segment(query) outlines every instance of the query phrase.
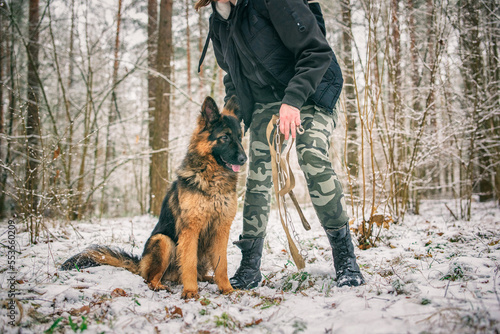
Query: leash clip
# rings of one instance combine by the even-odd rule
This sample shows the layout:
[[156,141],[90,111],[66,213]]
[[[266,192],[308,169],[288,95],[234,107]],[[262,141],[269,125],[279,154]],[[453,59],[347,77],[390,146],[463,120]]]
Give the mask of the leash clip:
[[[305,131],[305,130],[302,125],[303,124],[298,124],[300,125],[296,126],[296,130],[298,134],[302,135]],[[277,118],[276,123],[277,130],[275,130],[279,132],[279,126],[280,120],[281,119]]]

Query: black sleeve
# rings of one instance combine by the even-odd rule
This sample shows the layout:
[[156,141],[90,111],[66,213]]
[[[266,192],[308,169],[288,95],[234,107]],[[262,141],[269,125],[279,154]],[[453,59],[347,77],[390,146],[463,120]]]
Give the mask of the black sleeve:
[[320,4],[317,2],[313,0],[308,0],[308,4],[311,11],[314,15],[316,17],[317,25],[318,23],[320,29],[324,36],[326,36],[326,27],[323,15]]
[[214,32],[211,37],[212,43],[214,50],[215,56],[218,64],[225,73],[226,73],[223,79],[223,81],[225,88],[226,95],[225,96],[224,101],[227,102],[231,96],[236,95],[235,87],[231,77],[229,73],[229,68],[227,64],[224,60],[220,41]]
[[285,91],[285,95],[282,102],[298,108],[301,108],[310,95],[314,93],[317,87],[321,81],[329,66],[333,56],[333,52],[319,26],[315,16],[303,0],[265,0],[270,19],[281,40],[284,44],[294,55],[296,60],[295,69],[295,75],[290,81]]

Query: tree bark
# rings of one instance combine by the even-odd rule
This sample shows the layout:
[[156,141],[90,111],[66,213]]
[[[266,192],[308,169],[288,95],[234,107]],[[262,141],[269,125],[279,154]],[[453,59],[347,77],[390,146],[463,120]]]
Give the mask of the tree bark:
[[[15,68],[14,47],[14,25],[11,25],[11,31],[9,31],[7,22],[4,22],[2,30],[2,38],[4,39],[5,47],[5,57],[3,62],[6,70],[5,74],[9,76],[9,83],[7,84],[4,79],[3,83],[6,88],[9,84],[8,97],[9,102],[7,106],[8,114],[8,124],[6,132],[7,140],[6,145],[6,153],[4,163],[6,166],[10,166],[12,159],[11,142],[14,126],[14,110],[16,103],[16,88],[14,77]],[[7,205],[6,200],[7,184],[8,172],[6,168],[2,169],[0,185],[0,217],[7,215]]]
[[[86,71],[86,101],[84,107],[83,134],[83,139],[80,146],[82,148],[80,164],[79,168],[75,202],[73,204],[73,212],[72,219],[81,219],[83,216],[87,208],[83,199],[85,183],[86,163],[87,155],[89,148],[91,130],[95,125],[92,121],[93,102],[94,98],[93,94],[94,90],[94,71],[92,61],[91,43],[89,33],[89,20],[88,16],[89,10],[89,3],[87,3],[85,22],[85,38],[84,42],[86,47],[86,63],[87,67]],[[96,131],[95,138],[95,145],[96,151],[98,146],[99,131]],[[91,181],[92,186],[91,189],[93,188],[94,179]],[[94,121],[97,122],[97,112]],[[97,158],[95,158],[93,162],[97,163]]]
[[409,185],[403,181],[408,177],[402,174],[407,173],[411,173],[405,166],[406,148],[403,137],[401,133],[404,125],[402,112],[401,89],[402,80],[401,79],[401,44],[399,14],[399,4],[400,0],[391,0],[390,5],[390,32],[391,38],[390,45],[390,53],[388,59],[388,75],[391,91],[389,97],[391,114],[392,128],[395,134],[389,139],[391,142],[390,162],[393,174],[395,207],[398,216],[403,216],[406,209],[408,189]]
[[[500,5],[497,0],[490,0],[487,4],[486,12],[488,32],[488,46],[487,50],[488,58],[488,73],[489,71],[488,82],[495,83],[488,85],[488,100],[493,102],[488,109],[492,111],[500,111],[500,91],[499,87],[500,83],[500,55],[499,57],[500,21],[498,18],[500,14]],[[500,117],[493,115],[490,119],[489,124],[491,136],[495,142],[494,144],[492,161],[500,162],[500,143],[495,138],[500,138]],[[493,174],[495,194],[496,200],[500,202],[500,164],[497,163],[492,169]]]
[[186,52],[187,72],[187,92],[189,97],[191,97],[191,48],[189,18],[189,14],[190,0],[186,0],[185,2],[186,10],[185,8],[186,22],[186,37],[187,41],[186,46]]
[[[166,191],[169,179],[168,170],[168,151],[169,129],[170,105],[170,98],[171,86],[165,79],[159,78],[156,88],[156,100],[154,114],[150,122],[153,122],[152,147],[153,152],[151,162],[151,171],[152,175],[151,190],[151,213],[158,216],[160,214],[162,201]],[[160,5],[160,14],[158,28],[157,71],[166,78],[170,78],[171,74],[171,66],[170,66],[172,46],[172,0],[161,0]]]
[[[66,213],[68,219],[71,219],[73,204],[73,187],[71,183],[72,170],[73,154],[74,146],[73,148],[74,126],[73,118],[71,114],[71,109],[70,100],[66,99],[67,106],[66,104],[68,127],[68,135],[66,147],[67,163],[67,172],[65,176],[65,182],[69,193],[68,200],[68,209]],[[67,86],[68,93],[71,93],[71,89],[73,85],[74,59],[73,60],[74,47],[75,15],[75,0],[71,0],[71,24],[70,28],[69,51]]]
[[436,125],[437,121],[435,113],[435,92],[434,83],[435,77],[436,63],[437,56],[436,51],[436,36],[435,15],[435,11],[434,0],[427,0],[427,55],[426,59],[427,67],[430,69],[428,77],[429,83],[428,82],[429,92],[426,107],[430,108],[429,117],[430,132],[436,131]]
[[29,30],[28,53],[28,62],[27,66],[28,70],[27,105],[27,109],[26,132],[28,148],[28,154],[25,183],[30,209],[30,214],[36,214],[38,202],[37,192],[38,186],[39,147],[40,124],[39,113],[39,83],[37,77],[37,73],[39,66],[38,54],[39,52],[39,31],[38,27],[39,21],[39,0],[29,0]]
[[[6,10],[4,0],[0,0],[0,161],[5,161],[3,152],[4,144],[2,139],[4,136],[5,131],[4,124],[5,120],[4,113],[3,93],[5,82],[4,67],[5,63],[4,60],[6,57],[6,44],[7,28],[4,22],[4,11]],[[0,183],[0,218],[5,217],[6,211],[4,189],[5,185],[3,181],[3,174],[2,179]]]
[[[156,88],[157,76],[152,72],[156,71],[156,60],[158,41],[157,27],[158,25],[158,0],[148,0],[148,68],[149,66],[148,75],[148,122],[149,144],[150,149],[153,149],[154,126],[155,104]],[[152,196],[153,172],[152,168],[153,166],[150,161],[149,171],[150,197],[151,200]],[[150,207],[152,206],[152,202],[150,200]]]
[[410,42],[411,64],[411,76],[413,88],[412,101],[412,107],[414,112],[418,112],[421,110],[421,106],[419,94],[420,79],[419,70],[417,37],[416,30],[417,32],[415,14],[414,0],[407,0],[407,7],[409,14],[409,27]]
[[[116,32],[115,36],[114,55],[112,78],[112,89],[110,105],[108,116],[107,130],[106,135],[106,151],[103,172],[103,178],[107,178],[108,166],[109,160],[113,158],[115,153],[115,149],[114,140],[110,139],[111,128],[118,118],[119,112],[118,107],[118,103],[116,95],[116,89],[118,74],[119,63],[120,33],[121,20],[122,0],[118,0],[118,6]],[[106,212],[106,186],[104,183],[101,193],[100,215],[102,216],[104,210]]]
[[[465,69],[466,82],[465,89],[466,95],[472,104],[472,119],[474,120],[475,134],[478,140],[482,140],[481,131],[484,127],[482,119],[484,90],[483,92],[483,63],[481,51],[480,23],[480,3],[472,0],[464,1],[463,14],[464,29],[460,35],[462,40],[463,50],[462,58]],[[471,146],[471,156],[476,156],[479,161],[478,173],[479,185],[479,196],[481,202],[490,199],[492,194],[492,186],[487,168],[491,163],[486,151],[480,147],[477,151]],[[469,176],[473,179],[473,171],[471,170]]]
[[[419,115],[422,113],[421,94],[420,92],[421,80],[419,64],[419,55],[417,39],[416,14],[414,0],[407,0],[408,20],[408,26],[410,41],[411,67],[411,79],[412,87],[410,95],[413,115]],[[420,202],[420,191],[412,189],[411,194],[413,204],[413,208],[416,214],[419,214]],[[418,125],[415,117],[410,117],[409,121],[408,121],[410,129],[415,129]],[[416,178],[420,177],[421,172],[420,168],[416,168],[415,172]],[[408,153],[412,151],[408,145],[406,149]]]
[[[198,27],[199,31],[198,48],[199,53],[201,54],[203,50],[203,44],[204,40],[203,31],[203,17],[202,12],[200,9],[198,12]],[[203,101],[205,96],[204,87],[204,65],[202,65],[198,74],[199,80],[199,97],[200,101]]]
[[358,193],[357,180],[359,168],[359,164],[358,131],[357,126],[358,112],[356,104],[356,99],[354,83],[354,65],[352,55],[352,33],[351,10],[351,5],[350,0],[341,0],[342,20],[343,25],[342,40],[342,55],[344,66],[343,76],[344,78],[345,105],[346,111],[347,135],[347,144],[346,151],[347,159],[346,163],[350,176],[354,179],[352,185],[353,195],[357,197]]
[[[479,3],[474,0],[463,0],[459,2],[461,26],[460,33],[460,52],[462,61],[463,71],[462,71],[465,83],[464,88],[464,106],[467,116],[470,121],[470,130],[468,151],[468,155],[465,160],[464,181],[466,206],[462,216],[469,221],[471,214],[471,206],[474,182],[474,163],[475,157],[481,159],[482,152],[476,148],[478,144],[479,137],[481,106],[481,100],[480,93],[482,85],[482,69],[483,65],[480,50],[480,46],[481,40],[479,36]],[[483,191],[481,183],[479,192]],[[481,201],[485,197],[480,197]],[[482,171],[480,166],[479,171]]]
[[[5,131],[4,128],[4,110],[3,89],[5,84],[4,71],[5,45],[4,45],[7,33],[7,32],[4,26],[4,13],[5,7],[4,0],[0,0],[0,161],[3,161],[3,143],[2,139]],[[3,203],[0,203],[0,212],[3,212]],[[0,184],[0,193],[2,193],[3,189]]]

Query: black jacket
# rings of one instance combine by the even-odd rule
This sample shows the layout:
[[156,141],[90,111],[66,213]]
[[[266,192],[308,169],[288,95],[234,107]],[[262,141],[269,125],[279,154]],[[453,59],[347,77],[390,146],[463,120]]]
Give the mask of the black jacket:
[[239,98],[244,121],[246,126],[250,125],[254,104],[248,81],[242,73],[236,47],[243,49],[247,58],[259,65],[255,67],[256,71],[266,71],[261,73],[263,78],[274,78],[275,85],[280,94],[283,103],[299,108],[309,99],[318,105],[332,112],[340,94],[343,82],[341,71],[334,54],[324,36],[321,12],[317,3],[309,5],[303,0],[239,0],[227,20],[223,19],[213,6],[213,12],[210,18],[209,37],[212,41],[217,61],[220,67],[227,73],[224,79],[226,90],[226,100],[234,94]]

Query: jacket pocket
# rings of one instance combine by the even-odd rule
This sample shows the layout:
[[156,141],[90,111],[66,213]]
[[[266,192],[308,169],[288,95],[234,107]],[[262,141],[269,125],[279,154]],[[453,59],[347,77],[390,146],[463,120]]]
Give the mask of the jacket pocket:
[[339,66],[335,58],[333,58],[331,63],[318,87],[315,92],[310,98],[318,105],[325,108],[331,112],[332,112],[339,98],[342,88],[343,84],[343,80],[341,71]]

